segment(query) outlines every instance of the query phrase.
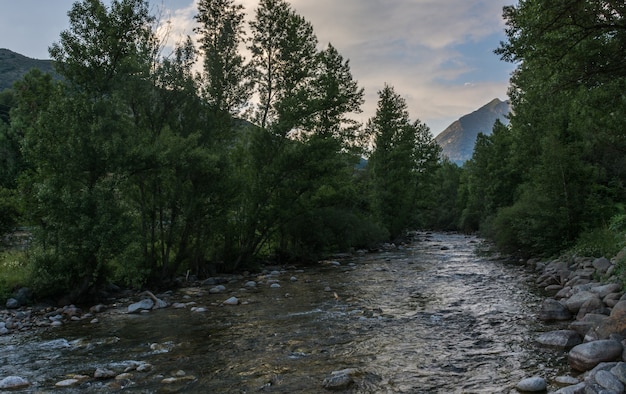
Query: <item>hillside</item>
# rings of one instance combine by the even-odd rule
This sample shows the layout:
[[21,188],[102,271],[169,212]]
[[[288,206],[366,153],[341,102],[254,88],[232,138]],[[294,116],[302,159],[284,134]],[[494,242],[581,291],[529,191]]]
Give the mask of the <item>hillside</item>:
[[54,73],[53,64],[53,60],[43,60],[33,59],[14,52],[8,49],[0,48],[0,91],[12,87],[14,82],[21,79],[27,72],[33,68],[37,68],[46,73]]
[[460,165],[471,158],[476,138],[480,132],[487,135],[491,134],[494,122],[498,119],[508,125],[508,120],[506,117],[510,111],[510,103],[507,101],[502,101],[497,98],[475,111],[462,117],[448,126],[445,130],[435,137],[435,141],[442,147],[443,153],[446,156],[453,162]]

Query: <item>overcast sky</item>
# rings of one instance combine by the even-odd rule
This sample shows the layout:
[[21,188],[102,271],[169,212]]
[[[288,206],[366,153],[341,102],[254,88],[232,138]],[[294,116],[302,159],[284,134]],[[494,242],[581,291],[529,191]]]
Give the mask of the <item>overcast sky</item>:
[[[345,59],[349,59],[353,76],[365,90],[366,102],[359,120],[364,122],[374,114],[377,103],[377,92],[387,83],[406,99],[412,121],[418,119],[427,124],[435,136],[458,118],[477,109],[495,98],[507,99],[508,79],[515,66],[502,62],[492,51],[505,39],[502,6],[513,4],[517,0],[291,0],[290,3],[296,12],[313,24],[321,48],[331,42]],[[59,33],[69,27],[67,13],[75,0],[0,0],[0,46],[30,57],[41,59],[49,58],[48,47],[59,38]],[[170,19],[176,34],[193,34],[194,16],[197,11],[194,0],[150,0],[154,13]],[[259,0],[240,0],[251,18]]]

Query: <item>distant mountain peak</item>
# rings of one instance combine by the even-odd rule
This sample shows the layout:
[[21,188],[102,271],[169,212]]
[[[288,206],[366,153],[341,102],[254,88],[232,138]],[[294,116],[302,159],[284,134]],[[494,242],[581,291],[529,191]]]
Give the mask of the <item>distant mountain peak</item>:
[[510,102],[495,98],[475,111],[460,118],[435,137],[435,141],[442,147],[443,155],[447,156],[451,161],[459,165],[463,165],[463,163],[471,158],[477,136],[480,132],[489,136],[492,132],[493,126],[498,118],[503,124],[508,124],[508,120],[507,116],[510,111]]

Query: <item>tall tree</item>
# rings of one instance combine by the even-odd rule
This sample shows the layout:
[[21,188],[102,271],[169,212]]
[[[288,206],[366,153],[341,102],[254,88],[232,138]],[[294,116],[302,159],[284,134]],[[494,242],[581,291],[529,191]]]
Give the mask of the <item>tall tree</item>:
[[618,201],[625,199],[623,158],[626,147],[623,130],[613,124],[613,118],[625,113],[626,107],[620,98],[626,80],[625,59],[621,54],[626,47],[626,24],[623,1],[586,1],[582,0],[554,1],[525,0],[504,9],[508,39],[497,51],[504,60],[518,63],[510,91],[513,108],[511,123],[513,139],[512,160],[524,175],[519,198],[509,209],[502,210],[496,222],[498,234],[507,234],[506,241],[516,247],[538,253],[554,253],[573,244],[582,231],[600,226],[618,211]]
[[203,95],[215,114],[220,112],[233,115],[237,115],[248,102],[251,89],[248,68],[240,51],[240,47],[245,40],[244,29],[244,14],[242,5],[235,4],[233,0],[201,0],[198,5],[198,12],[196,19],[200,25],[196,30],[200,37],[200,48],[204,56],[204,74]]
[[366,127],[374,142],[374,149],[369,159],[368,168],[371,177],[373,196],[373,209],[378,218],[389,231],[392,239],[398,236],[411,225],[417,225],[416,221],[418,194],[421,180],[432,173],[439,159],[439,149],[432,139],[428,127],[419,121],[410,122],[406,101],[387,84],[379,93],[379,100],[375,116],[369,120]]
[[34,276],[40,291],[57,292],[71,291],[73,297],[79,297],[104,280],[108,262],[112,261],[129,243],[132,225],[120,192],[125,181],[125,167],[134,126],[126,93],[147,77],[152,64],[154,37],[151,33],[147,2],[135,0],[113,1],[109,9],[99,0],[86,0],[74,4],[68,15],[70,19],[70,29],[61,33],[60,41],[49,49],[66,84],[50,90],[49,101],[39,121],[30,122],[31,127],[24,134],[23,149],[33,171],[24,186],[32,191],[34,220],[41,230],[37,238],[42,253],[36,260],[36,272]]

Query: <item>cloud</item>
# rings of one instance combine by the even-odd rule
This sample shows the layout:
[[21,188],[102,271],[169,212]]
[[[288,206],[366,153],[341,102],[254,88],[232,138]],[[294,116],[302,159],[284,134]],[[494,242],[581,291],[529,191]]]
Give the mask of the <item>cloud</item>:
[[[364,122],[375,113],[378,98],[377,93],[387,83],[406,99],[411,117],[427,123],[435,135],[459,117],[476,109],[496,97],[505,99],[508,83],[508,73],[501,69],[512,70],[512,66],[504,64],[491,52],[503,38],[502,7],[509,4],[511,0],[340,0],[290,0],[291,7],[313,25],[321,47],[325,47],[330,42],[336,47],[345,59],[349,59],[353,75],[365,89],[366,100],[360,120]],[[169,11],[171,31],[170,44],[180,42],[181,37],[193,34],[198,0],[188,0],[185,5]],[[244,5],[248,19],[253,18],[259,0],[241,0],[237,3]],[[479,45],[485,46],[488,50],[476,52]]]

